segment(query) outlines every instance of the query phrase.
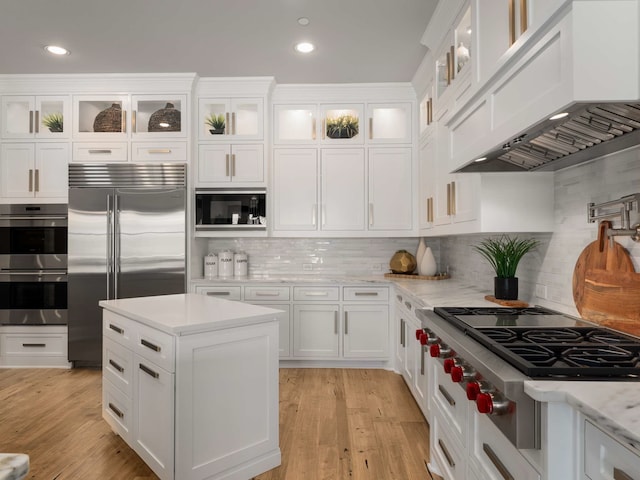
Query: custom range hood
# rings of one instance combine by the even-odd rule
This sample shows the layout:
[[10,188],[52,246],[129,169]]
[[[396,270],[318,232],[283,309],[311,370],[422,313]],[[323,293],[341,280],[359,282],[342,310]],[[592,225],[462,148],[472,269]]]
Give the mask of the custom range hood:
[[552,171],[571,166],[640,144],[640,103],[631,103],[577,103],[564,110],[568,115],[555,119],[551,118],[534,125],[525,131],[479,157],[486,160],[476,161],[457,170],[461,172]]

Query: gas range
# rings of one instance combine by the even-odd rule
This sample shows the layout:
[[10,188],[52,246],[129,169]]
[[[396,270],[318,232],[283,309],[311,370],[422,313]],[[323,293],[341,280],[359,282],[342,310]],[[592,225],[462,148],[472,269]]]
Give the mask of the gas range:
[[540,405],[524,393],[524,382],[533,379],[558,380],[604,380],[629,381],[640,380],[640,339],[541,307],[510,308],[437,307],[432,310],[416,310],[416,314],[422,322],[422,329],[416,332],[416,337],[454,382],[463,388],[469,401],[474,402],[479,413],[486,414],[499,429],[518,449],[540,448]]

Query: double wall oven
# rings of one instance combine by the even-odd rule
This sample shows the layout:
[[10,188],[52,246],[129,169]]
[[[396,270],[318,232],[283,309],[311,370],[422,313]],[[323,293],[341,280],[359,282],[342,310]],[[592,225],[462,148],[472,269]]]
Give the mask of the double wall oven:
[[17,205],[0,205],[0,325],[54,325],[67,324],[67,206],[63,204],[21,204]]

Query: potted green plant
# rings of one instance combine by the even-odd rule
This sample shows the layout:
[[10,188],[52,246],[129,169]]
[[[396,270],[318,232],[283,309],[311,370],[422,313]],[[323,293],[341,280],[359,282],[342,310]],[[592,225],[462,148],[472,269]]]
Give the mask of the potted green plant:
[[518,297],[518,279],[516,275],[517,268],[520,261],[525,254],[535,249],[540,244],[536,239],[524,239],[512,238],[507,235],[504,235],[498,238],[486,238],[473,248],[485,258],[494,269],[496,276],[494,279],[494,295],[496,299],[511,300],[516,300]]
[[330,138],[351,138],[358,134],[359,130],[359,119],[355,116],[347,114],[336,117],[329,117],[326,121],[326,135]]
[[215,114],[211,114],[205,117],[205,124],[211,126],[210,133],[213,134],[223,134],[225,129],[225,116],[222,114],[217,115]]
[[63,132],[63,114],[59,113],[52,113],[42,117],[42,124],[48,128],[50,132],[57,133]]

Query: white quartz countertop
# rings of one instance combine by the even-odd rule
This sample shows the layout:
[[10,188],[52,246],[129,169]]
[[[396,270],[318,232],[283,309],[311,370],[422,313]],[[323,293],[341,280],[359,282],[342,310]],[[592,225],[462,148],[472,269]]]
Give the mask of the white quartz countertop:
[[603,428],[608,430],[636,449],[640,449],[640,382],[596,382],[556,381],[532,381],[525,382],[525,392],[534,399],[543,402],[564,402],[570,404]]
[[262,323],[274,320],[280,311],[275,309],[196,294],[176,294],[100,301],[99,305],[105,309],[173,335],[183,335]]
[[0,480],[20,480],[25,478],[29,470],[29,456],[25,454],[9,453],[0,453]]

